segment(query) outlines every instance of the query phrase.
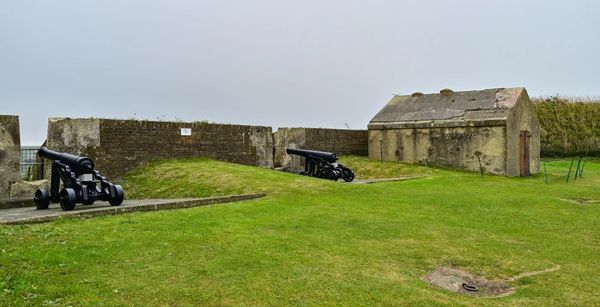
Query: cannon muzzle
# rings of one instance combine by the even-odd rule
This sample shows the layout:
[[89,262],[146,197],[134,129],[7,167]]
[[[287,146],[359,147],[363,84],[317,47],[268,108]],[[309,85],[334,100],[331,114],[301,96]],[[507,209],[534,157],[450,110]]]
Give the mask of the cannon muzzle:
[[47,147],[43,146],[38,150],[38,155],[43,158],[60,161],[62,163],[67,165],[77,173],[91,173],[94,169],[94,162],[90,159],[86,157],[79,156],[67,153],[63,153],[50,150]]

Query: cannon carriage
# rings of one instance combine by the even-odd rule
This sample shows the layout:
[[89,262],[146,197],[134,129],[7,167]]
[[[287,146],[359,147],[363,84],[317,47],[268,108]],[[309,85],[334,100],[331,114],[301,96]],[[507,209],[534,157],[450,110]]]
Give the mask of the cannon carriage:
[[[94,162],[88,158],[67,153],[63,153],[50,150],[43,145],[37,153],[40,157],[52,160],[50,187],[50,191],[43,189],[37,189],[34,199],[37,209],[47,209],[50,203],[60,203],[62,210],[66,211],[73,210],[76,204],[90,205],[98,200],[103,201],[107,201],[113,206],[117,206],[121,205],[124,199],[124,191],[122,187],[110,182],[95,169]],[[62,181],[62,189],[59,188]]]
[[347,182],[351,182],[354,178],[354,174],[352,170],[336,162],[338,159],[336,153],[310,150],[287,148],[286,153],[303,157],[305,158],[305,170],[300,174],[305,175],[337,181],[337,180],[342,179]]

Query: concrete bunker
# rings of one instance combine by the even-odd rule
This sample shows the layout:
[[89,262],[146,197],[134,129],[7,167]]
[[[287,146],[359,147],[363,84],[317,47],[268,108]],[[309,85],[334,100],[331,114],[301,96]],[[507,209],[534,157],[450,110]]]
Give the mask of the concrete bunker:
[[400,161],[412,163],[422,163],[463,170],[479,171],[481,167],[487,173],[512,176],[527,176],[539,172],[540,158],[540,130],[538,121],[525,88],[499,88],[458,92],[446,89],[434,94],[415,93],[411,95],[394,96],[379,113],[375,115],[369,124],[369,158],[390,161]]

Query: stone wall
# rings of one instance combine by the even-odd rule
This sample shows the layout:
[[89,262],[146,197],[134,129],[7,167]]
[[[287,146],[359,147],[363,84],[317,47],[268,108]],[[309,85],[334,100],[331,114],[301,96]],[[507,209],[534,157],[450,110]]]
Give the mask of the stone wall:
[[[88,156],[96,163],[96,168],[111,180],[118,180],[127,172],[151,160],[193,157],[203,156],[223,161],[263,167],[273,167],[273,150],[272,131],[271,127],[198,123],[128,120],[49,118],[47,145],[50,149]],[[191,129],[190,135],[184,135],[183,129]]]
[[298,172],[304,170],[304,159],[300,157],[287,155],[284,149],[288,147],[333,152],[339,155],[355,155],[368,156],[368,130],[351,130],[335,129],[313,128],[280,128],[274,134],[274,144],[275,148],[274,157],[274,167],[282,167],[286,170],[294,172]]
[[386,161],[398,161],[425,164],[474,171],[479,171],[478,153],[483,168],[485,172],[497,174],[506,174],[506,126],[493,126],[471,127],[460,127],[421,128],[403,129],[370,129],[369,134],[369,158],[378,160],[382,159]]
[[10,188],[11,184],[21,180],[20,171],[20,141],[19,120],[18,116],[4,115],[0,115],[0,198],[8,197],[10,193]]

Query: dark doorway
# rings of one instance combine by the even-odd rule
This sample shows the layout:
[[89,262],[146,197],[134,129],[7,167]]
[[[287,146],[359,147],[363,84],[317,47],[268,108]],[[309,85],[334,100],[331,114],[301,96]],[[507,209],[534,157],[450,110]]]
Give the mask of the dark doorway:
[[520,153],[519,157],[520,163],[520,177],[531,176],[530,170],[529,139],[530,133],[527,131],[521,131],[519,139],[520,139],[520,144],[519,148]]

